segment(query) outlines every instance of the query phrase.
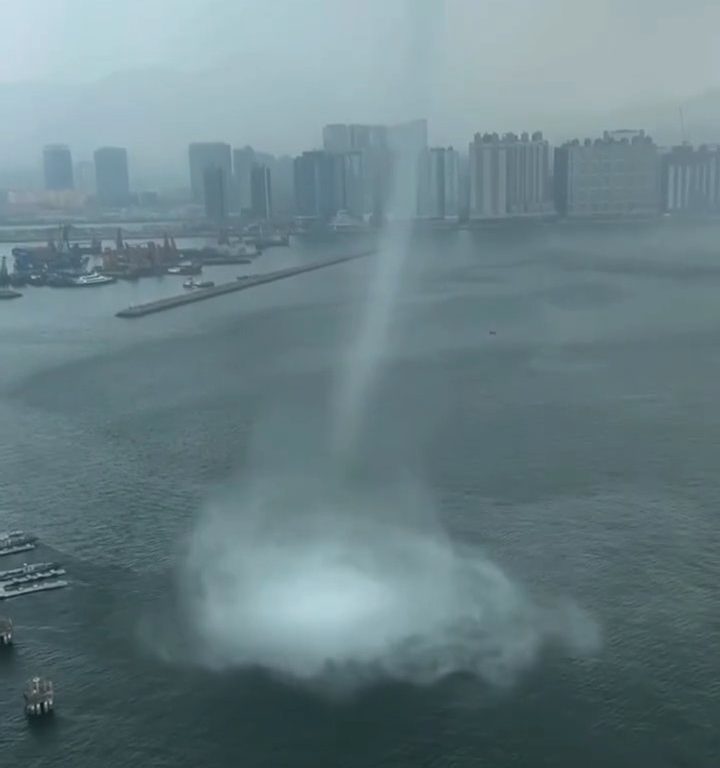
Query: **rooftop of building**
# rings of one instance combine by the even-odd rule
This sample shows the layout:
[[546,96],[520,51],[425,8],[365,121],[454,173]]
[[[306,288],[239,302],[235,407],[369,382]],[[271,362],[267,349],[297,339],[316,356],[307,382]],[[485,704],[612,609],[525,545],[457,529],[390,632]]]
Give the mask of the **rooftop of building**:
[[644,130],[628,129],[622,129],[613,131],[605,131],[602,137],[593,139],[587,138],[581,140],[577,138],[566,142],[561,146],[565,147],[576,147],[580,146],[587,147],[629,145],[654,145],[652,138],[646,134]]

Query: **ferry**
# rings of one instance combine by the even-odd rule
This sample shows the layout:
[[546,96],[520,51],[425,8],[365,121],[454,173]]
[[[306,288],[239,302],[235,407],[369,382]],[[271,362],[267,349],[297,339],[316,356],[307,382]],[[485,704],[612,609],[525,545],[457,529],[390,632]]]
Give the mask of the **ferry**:
[[37,541],[36,537],[26,534],[21,531],[15,531],[4,534],[0,534],[0,556],[15,554],[28,551],[35,549]]
[[66,570],[60,565],[56,563],[36,563],[32,564],[24,564],[22,567],[4,571],[0,571],[0,584],[4,585],[13,584],[23,584],[64,575],[66,574]]
[[90,273],[79,276],[73,280],[73,284],[78,287],[91,287],[116,283],[116,278],[112,276],[104,275],[96,273]]
[[70,585],[66,580],[59,579],[47,580],[33,582],[29,584],[0,584],[0,600],[46,591],[61,589]]
[[176,266],[172,266],[167,269],[168,274],[177,275],[196,275],[201,273],[202,269],[202,265],[189,262],[182,262]]

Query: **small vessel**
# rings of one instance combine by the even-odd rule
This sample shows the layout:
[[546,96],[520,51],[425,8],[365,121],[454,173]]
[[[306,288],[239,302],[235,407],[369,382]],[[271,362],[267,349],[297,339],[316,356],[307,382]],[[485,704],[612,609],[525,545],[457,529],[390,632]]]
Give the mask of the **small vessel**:
[[196,285],[193,278],[191,278],[183,282],[183,287],[187,289],[193,289],[197,286]]
[[91,287],[111,284],[116,282],[116,277],[96,273],[88,273],[90,274],[81,275],[74,279],[73,284],[78,287]]
[[13,624],[11,619],[0,616],[0,646],[8,646],[12,644],[13,638]]
[[45,285],[47,281],[47,276],[43,273],[29,273],[27,280],[28,284],[32,286],[41,286]]
[[37,541],[36,537],[25,533],[21,531],[15,531],[0,535],[0,556],[19,553],[35,549]]
[[215,282],[207,280],[205,281],[194,282],[194,287],[196,288],[205,289],[215,287]]
[[52,681],[35,676],[27,684],[24,692],[25,708],[26,715],[30,717],[35,717],[50,714],[54,707],[54,693]]
[[0,571],[0,584],[21,584],[55,577],[65,575],[66,571],[62,566],[56,563],[35,563],[31,564],[24,564],[22,567],[4,571]]
[[19,292],[11,289],[0,288],[0,300],[7,300],[17,298],[19,298],[23,295]]
[[168,274],[179,275],[196,275],[201,273],[202,269],[202,265],[187,261],[168,268],[167,270]]
[[53,579],[51,580],[44,580],[36,581],[26,584],[22,583],[18,584],[0,584],[0,600],[46,591],[60,589],[68,586],[68,582],[61,579]]

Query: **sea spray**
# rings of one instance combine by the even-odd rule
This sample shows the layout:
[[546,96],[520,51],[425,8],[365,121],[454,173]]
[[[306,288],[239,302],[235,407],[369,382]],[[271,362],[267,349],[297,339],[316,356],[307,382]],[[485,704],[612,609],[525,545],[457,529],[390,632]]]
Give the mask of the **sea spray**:
[[242,491],[235,488],[208,504],[190,545],[183,580],[186,607],[199,636],[195,652],[203,663],[213,668],[258,667],[318,686],[354,688],[388,677],[426,685],[454,672],[469,672],[493,684],[508,685],[533,661],[544,646],[553,642],[573,654],[593,650],[598,639],[593,623],[576,609],[557,604],[541,608],[481,553],[454,545],[439,525],[431,499],[416,484],[370,489],[337,485],[323,476],[266,476]]

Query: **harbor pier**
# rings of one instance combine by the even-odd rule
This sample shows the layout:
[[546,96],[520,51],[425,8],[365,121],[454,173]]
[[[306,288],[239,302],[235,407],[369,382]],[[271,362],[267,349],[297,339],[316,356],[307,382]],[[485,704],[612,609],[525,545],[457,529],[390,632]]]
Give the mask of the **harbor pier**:
[[239,278],[234,281],[209,288],[197,289],[191,293],[187,293],[139,305],[129,307],[118,312],[115,316],[123,318],[136,318],[219,296],[244,290],[260,285],[362,258],[374,254],[374,250],[305,264],[300,266]]

